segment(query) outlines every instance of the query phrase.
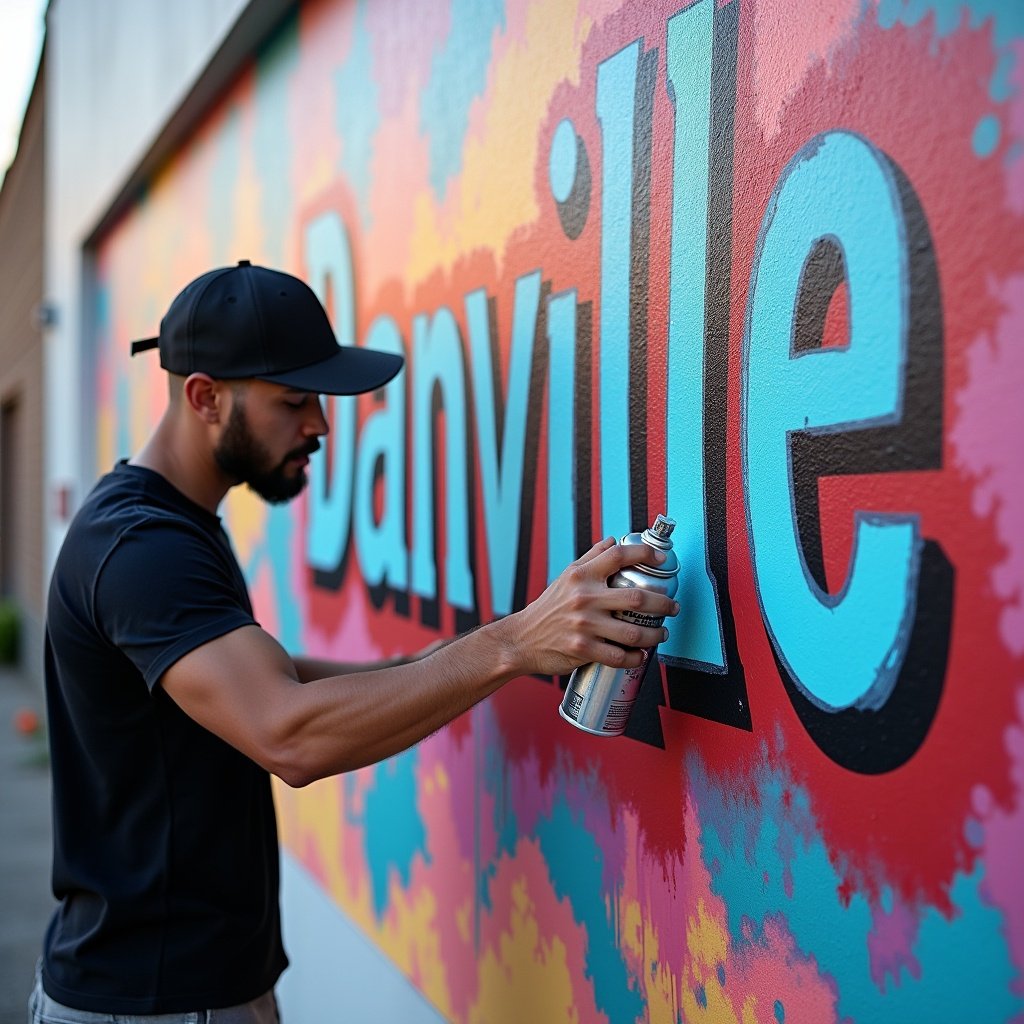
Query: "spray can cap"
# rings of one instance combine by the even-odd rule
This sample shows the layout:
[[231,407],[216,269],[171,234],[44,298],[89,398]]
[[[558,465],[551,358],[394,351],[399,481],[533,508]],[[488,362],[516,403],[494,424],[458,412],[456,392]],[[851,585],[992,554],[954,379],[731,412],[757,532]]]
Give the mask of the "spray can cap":
[[646,532],[650,533],[652,537],[662,540],[668,540],[672,533],[676,525],[675,519],[659,514],[650,528]]
[[635,532],[622,537],[622,543],[643,543],[652,548],[663,551],[667,556],[665,561],[659,566],[651,566],[644,564],[644,568],[657,576],[674,576],[679,570],[679,564],[676,556],[672,549],[671,535],[676,525],[675,519],[659,514],[652,525],[641,532]]

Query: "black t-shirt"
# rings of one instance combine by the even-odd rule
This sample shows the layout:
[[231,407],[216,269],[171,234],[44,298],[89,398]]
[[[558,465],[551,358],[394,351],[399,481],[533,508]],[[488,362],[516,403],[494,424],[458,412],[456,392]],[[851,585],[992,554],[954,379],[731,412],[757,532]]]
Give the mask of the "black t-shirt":
[[48,599],[45,656],[53,783],[54,831],[53,889],[60,902],[44,941],[43,985],[50,998],[75,1008],[111,1013],[168,1013],[229,1006],[253,999],[272,987],[287,964],[280,937],[278,840],[268,772],[189,718],[162,690],[160,677],[178,658],[212,639],[254,622],[245,582],[219,518],[191,501],[155,472],[121,463],[98,483],[72,522],[54,569]]

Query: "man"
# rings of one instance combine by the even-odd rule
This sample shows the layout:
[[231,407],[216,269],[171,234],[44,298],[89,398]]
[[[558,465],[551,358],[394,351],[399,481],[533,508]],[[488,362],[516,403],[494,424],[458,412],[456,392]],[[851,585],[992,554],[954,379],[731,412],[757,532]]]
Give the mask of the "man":
[[143,450],[99,481],[71,524],[51,580],[47,617],[46,666],[55,814],[54,891],[60,902],[45,939],[41,973],[32,1000],[35,1021],[149,1020],[255,1024],[278,1019],[272,990],[287,961],[281,944],[278,905],[278,847],[269,773],[294,786],[379,761],[409,747],[519,675],[562,674],[587,661],[636,666],[665,633],[614,619],[615,610],[632,609],[660,616],[676,613],[675,601],[641,591],[609,589],[605,580],[622,566],[653,558],[651,548],[601,542],[571,566],[530,606],[423,655],[371,667],[293,659],[254,621],[245,583],[216,511],[229,488],[244,482],[269,501],[287,501],[303,488],[308,459],[328,430],[318,394],[355,394],[384,386],[403,366],[399,356],[338,345],[321,303],[303,281],[245,262],[206,273],[181,291],[162,320],[159,338],[133,344],[133,352],[156,346],[171,382],[168,409]]

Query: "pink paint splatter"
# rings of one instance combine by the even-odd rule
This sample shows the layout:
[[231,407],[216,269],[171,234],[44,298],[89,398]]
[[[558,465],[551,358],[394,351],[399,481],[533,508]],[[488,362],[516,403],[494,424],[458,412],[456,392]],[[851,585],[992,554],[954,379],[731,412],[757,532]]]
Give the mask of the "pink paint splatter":
[[1010,772],[1015,788],[1015,798],[1009,808],[999,806],[990,790],[979,784],[972,793],[973,809],[984,827],[985,876],[981,888],[982,895],[1004,913],[1006,936],[1011,955],[1020,972],[1012,984],[1014,992],[1024,995],[1024,900],[1021,895],[1021,852],[1024,848],[1024,684],[1016,691],[1017,721],[1007,725],[1004,735],[1005,746],[1011,765]]
[[749,1005],[757,1007],[755,1020],[773,1024],[780,1019],[774,1012],[775,1000],[782,1006],[785,1021],[821,1024],[838,1021],[838,990],[829,977],[821,973],[814,956],[802,954],[782,915],[771,914],[765,918],[759,935],[749,920],[744,923],[744,942],[729,957],[725,987],[736,1009]]
[[273,578],[272,566],[268,558],[262,558],[255,578],[250,585],[250,591],[255,617],[263,629],[272,635],[277,635],[279,627],[276,596]]
[[766,138],[771,139],[779,130],[786,104],[798,91],[809,70],[820,61],[828,62],[833,52],[850,33],[860,13],[860,0],[835,0],[826,4],[805,4],[794,7],[774,3],[760,3],[755,10],[754,18],[757,41],[756,50],[755,77],[757,98],[754,115]]
[[906,968],[914,979],[921,978],[921,965],[911,950],[917,936],[919,921],[917,914],[908,906],[897,900],[890,912],[877,905],[872,906],[873,927],[868,936],[871,976],[876,986],[884,993],[890,976],[895,985],[899,985],[901,969]]
[[1014,55],[1015,65],[1012,81],[1015,94],[1009,105],[1006,121],[1007,133],[1012,141],[1007,156],[1006,178],[1007,182],[1007,201],[1010,208],[1018,214],[1024,214],[1024,41],[1017,40],[1011,48]]
[[1024,276],[1019,274],[989,288],[1004,308],[992,333],[985,332],[978,336],[967,351],[968,382],[956,397],[958,416],[951,435],[958,465],[977,480],[973,495],[973,511],[980,517],[993,517],[999,538],[1006,550],[1006,558],[994,566],[990,575],[993,590],[1004,603],[999,626],[1005,646],[1016,655],[1024,654],[1024,485],[1020,473],[1020,439],[1024,434],[1024,406],[1019,398],[1024,392],[1024,351],[1019,342],[1024,333]]

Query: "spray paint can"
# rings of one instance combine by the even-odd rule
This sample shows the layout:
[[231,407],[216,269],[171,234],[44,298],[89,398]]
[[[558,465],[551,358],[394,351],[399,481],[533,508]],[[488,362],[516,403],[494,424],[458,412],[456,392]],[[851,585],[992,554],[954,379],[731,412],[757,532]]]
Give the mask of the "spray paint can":
[[[644,660],[637,668],[615,668],[596,663],[580,666],[572,673],[558,713],[574,726],[596,736],[620,736],[624,731],[654,648],[644,650]],[[643,531],[626,534],[620,541],[624,544],[642,543],[666,553],[666,560],[659,566],[640,564],[626,567],[612,576],[608,582],[611,587],[636,587],[673,597],[677,589],[679,566],[670,538],[676,524],[673,519],[658,514],[651,527]],[[621,611],[613,613],[619,619],[648,627],[657,627],[663,625],[664,617],[631,611]]]

